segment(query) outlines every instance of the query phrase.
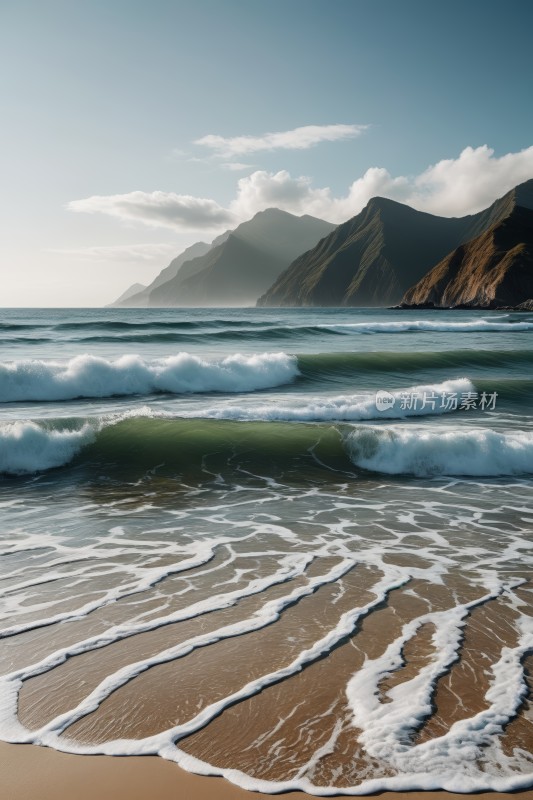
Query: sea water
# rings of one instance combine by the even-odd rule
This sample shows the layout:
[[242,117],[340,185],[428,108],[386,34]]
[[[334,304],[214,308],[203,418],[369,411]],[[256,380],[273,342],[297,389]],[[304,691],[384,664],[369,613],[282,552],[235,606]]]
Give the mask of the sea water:
[[36,743],[75,753],[158,754],[194,772],[223,775],[241,786],[268,792],[301,789],[317,794],[360,794],[387,789],[508,790],[533,786],[533,711],[530,703],[533,638],[531,582],[533,559],[533,315],[507,313],[314,309],[31,310],[3,310],[0,326],[0,738],[7,741]]

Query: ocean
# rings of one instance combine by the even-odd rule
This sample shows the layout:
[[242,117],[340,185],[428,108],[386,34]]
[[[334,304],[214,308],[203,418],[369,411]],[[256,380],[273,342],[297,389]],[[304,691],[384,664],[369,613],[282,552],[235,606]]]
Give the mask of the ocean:
[[533,632],[531,579],[533,571],[533,313],[348,309],[216,309],[3,310],[0,326],[0,740],[43,745],[73,753],[157,754],[199,774],[221,775],[243,787],[271,793],[299,789],[319,795],[397,790],[502,791],[533,787]]

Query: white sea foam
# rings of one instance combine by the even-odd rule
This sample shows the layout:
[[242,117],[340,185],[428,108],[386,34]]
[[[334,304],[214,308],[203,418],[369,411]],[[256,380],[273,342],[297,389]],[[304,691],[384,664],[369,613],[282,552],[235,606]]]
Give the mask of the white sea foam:
[[[433,384],[415,386],[393,392],[394,404],[384,410],[379,410],[376,404],[376,393],[333,396],[320,396],[310,399],[300,398],[296,400],[274,401],[258,404],[243,403],[196,410],[189,416],[219,419],[280,421],[352,421],[380,419],[401,419],[414,416],[439,415],[453,410],[446,405],[446,397],[451,394],[460,394],[474,391],[475,387],[469,379],[461,378]],[[406,396],[416,396],[418,401],[412,405],[402,400]],[[433,402],[427,402],[433,396]]]
[[[373,758],[383,758],[404,775],[419,775],[431,782],[431,774],[446,790],[460,792],[504,785],[508,789],[516,788],[526,776],[516,775],[504,781],[502,774],[514,761],[502,751],[497,737],[517,712],[527,691],[522,660],[533,644],[533,627],[531,618],[522,615],[518,622],[520,637],[517,647],[503,647],[500,656],[492,666],[492,682],[485,696],[486,708],[473,716],[457,721],[442,735],[419,744],[406,745],[413,733],[431,713],[431,703],[437,680],[460,655],[461,629],[471,608],[495,597],[499,592],[512,590],[513,583],[499,586],[495,581],[485,597],[445,611],[430,613],[404,626],[402,633],[379,658],[366,661],[361,670],[353,676],[346,689],[356,727],[362,731],[359,740]],[[413,678],[396,686],[387,692],[389,702],[381,702],[379,685],[383,677],[403,665],[403,649],[420,625],[429,622],[436,626],[433,640],[435,658]]]
[[84,425],[81,429],[75,430],[66,429],[56,430],[29,421],[8,423],[0,426],[0,473],[19,474],[30,473],[57,467],[69,462],[78,452],[94,438],[94,430],[88,425]]
[[45,422],[35,422],[30,420],[0,423],[0,474],[22,475],[29,474],[63,466],[67,464],[85,447],[94,441],[99,431],[123,420],[138,417],[151,417],[156,416],[147,405],[118,414],[111,414],[89,420],[79,428],[61,427],[52,427]]
[[177,394],[199,392],[244,392],[270,388],[291,382],[299,375],[296,357],[281,353],[266,353],[248,356],[237,354],[218,359],[208,360],[183,352],[173,356],[148,362],[137,355],[126,355],[113,361],[90,355],[79,355],[67,362],[33,360],[0,364],[0,402],[33,401],[58,401],[84,397],[91,398],[127,395],[141,395],[164,392]]
[[368,470],[390,474],[408,474],[422,477],[436,475],[479,476],[497,476],[533,474],[533,432],[518,431],[506,433],[476,428],[450,428],[434,430],[409,426],[392,426],[385,428],[369,427],[357,428],[346,437],[346,447],[354,464]]
[[[437,680],[449,670],[452,664],[459,659],[462,630],[471,609],[496,597],[504,587],[490,580],[489,592],[479,599],[441,611],[430,612],[404,625],[401,635],[391,642],[382,655],[375,659],[367,659],[361,668],[348,683],[346,691],[355,726],[361,731],[359,740],[371,756],[388,761],[397,769],[406,772],[421,772],[442,771],[442,766],[438,760],[440,742],[406,748],[406,744],[432,711],[432,702]],[[386,703],[379,685],[384,678],[404,666],[404,651],[408,642],[413,639],[420,627],[428,624],[434,627],[432,642],[434,653],[430,661],[412,678],[398,684],[386,692]]]
[[357,323],[323,324],[318,327],[326,329],[337,330],[343,333],[398,333],[422,331],[435,332],[516,332],[533,330],[533,322],[522,321],[514,323],[480,319],[458,322],[442,320],[438,321],[428,319],[424,320],[402,320],[382,322],[363,322]]

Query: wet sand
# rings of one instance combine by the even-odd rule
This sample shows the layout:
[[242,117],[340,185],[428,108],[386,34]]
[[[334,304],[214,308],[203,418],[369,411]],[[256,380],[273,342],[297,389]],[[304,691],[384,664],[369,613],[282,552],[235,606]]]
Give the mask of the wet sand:
[[[273,796],[245,791],[219,778],[202,777],[185,772],[174,764],[155,757],[75,756],[32,745],[13,745],[0,742],[0,793],[3,800],[71,800],[74,796],[78,800],[271,800]],[[467,795],[442,792],[419,792],[387,793],[376,795],[382,800],[463,800]],[[511,794],[497,793],[480,793],[471,796],[477,800],[497,800],[504,798],[523,800],[533,800],[533,790]],[[312,796],[299,792],[280,795],[287,800],[303,800]]]
[[[390,592],[386,603],[362,619],[355,634],[298,673],[230,706],[203,727],[180,740],[180,750],[216,767],[237,769],[257,779],[276,781],[296,777],[301,769],[316,786],[355,786],[365,779],[394,776],[389,764],[366,754],[346,700],[346,688],[352,675],[369,659],[376,659],[401,632],[402,626],[425,613],[428,601],[436,611],[475,598],[480,591],[452,574],[448,586],[431,585],[420,579],[411,579],[407,592],[402,586]],[[323,586],[285,611],[276,624],[194,650],[184,658],[153,666],[110,694],[97,708],[67,727],[67,737],[88,745],[128,737],[140,739],[190,719],[208,704],[230,695],[243,684],[283,665],[337,623],[335,618],[355,605],[362,606],[370,600],[377,571],[359,566],[345,574],[340,582]],[[241,601],[239,606],[212,612],[199,623],[197,618],[156,629],[71,658],[55,668],[26,680],[19,696],[18,716],[23,725],[35,730],[79,703],[109,673],[194,635],[200,623],[203,631],[248,616],[265,602],[287,591],[284,583]],[[22,763],[2,785],[10,785],[13,798],[58,796],[49,788],[72,773],[74,796],[80,795],[74,784],[97,765],[103,785],[114,785],[112,798],[182,796],[186,782],[186,797],[226,797],[249,796],[224,781],[190,775],[173,764],[149,757],[114,758],[69,756],[44,749],[21,746],[11,750]],[[499,596],[472,609],[464,629],[460,657],[437,682],[435,689],[435,712],[417,731],[416,744],[445,734],[454,723],[483,711],[494,642],[516,646],[515,611]],[[404,665],[382,680],[379,691],[385,692],[415,677],[434,655],[433,624],[424,624],[403,648]],[[531,749],[532,724],[530,703],[526,700],[521,713],[508,725],[501,742],[510,756],[517,746],[527,752]],[[34,761],[48,774],[46,789],[39,785],[37,794],[23,784],[32,777]],[[15,650],[21,657],[41,642],[41,632],[22,635]],[[64,626],[48,626],[47,634],[58,646]],[[308,568],[308,578],[334,564],[329,561]],[[5,658],[10,659],[10,638],[4,641]],[[313,764],[314,754],[327,745],[327,751]],[[145,794],[129,795],[138,785],[145,788]],[[119,602],[111,607],[114,618],[121,611]],[[139,771],[138,781],[129,778],[130,770]],[[124,779],[122,762],[130,765]],[[158,786],[159,795],[154,795],[151,786]]]
[[[143,517],[146,539],[110,533],[80,550],[71,544],[32,550],[33,539],[7,552],[4,617],[9,624],[0,642],[0,672],[22,679],[16,716],[37,741],[67,749],[72,740],[82,749],[111,742],[108,752],[125,752],[119,740],[128,738],[130,751],[144,752],[140,740],[166,732],[183,753],[221,770],[236,769],[255,780],[341,792],[370,780],[423,773],[470,775],[473,751],[448,758],[438,740],[479,713],[488,724],[493,708],[507,721],[494,752],[480,744],[478,782],[457,780],[443,785],[469,789],[512,786],[513,775],[530,775],[533,734],[533,657],[524,657],[515,687],[506,661],[499,673],[493,670],[507,651],[514,653],[523,645],[522,616],[532,605],[530,570],[523,554],[530,543],[518,517],[496,522],[490,517],[490,533],[465,535],[463,504],[444,531],[441,493],[437,493],[438,514],[426,510],[425,489],[413,506],[396,496],[382,523],[372,522],[376,511],[350,495],[325,499],[318,520],[307,499],[290,507],[291,529],[262,521],[249,533],[248,506],[238,510],[235,537],[180,544],[172,526],[166,538]],[[254,798],[224,780],[192,775],[156,757],[75,756],[23,745],[0,745],[0,800],[82,798]],[[394,729],[385,751],[373,708],[358,701],[369,691],[380,700],[376,708]],[[198,524],[229,526],[226,516],[208,516],[202,505]],[[490,691],[510,685],[512,690],[501,712]],[[411,695],[416,689],[417,697],[431,697],[431,713]],[[489,780],[494,773],[510,778],[507,783]],[[420,786],[415,777],[412,782],[371,784]],[[402,735],[413,745],[404,756]],[[464,503],[451,494],[446,504]],[[284,795],[303,799],[305,792]],[[521,689],[528,682],[529,699]]]

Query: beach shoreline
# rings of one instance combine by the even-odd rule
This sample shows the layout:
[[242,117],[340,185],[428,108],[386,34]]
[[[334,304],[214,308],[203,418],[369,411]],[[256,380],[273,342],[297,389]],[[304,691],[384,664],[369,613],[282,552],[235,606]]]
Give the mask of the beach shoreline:
[[[72,755],[33,745],[16,745],[0,742],[0,783],[3,800],[69,800],[74,797],[80,800],[175,800],[264,800],[277,796],[285,800],[305,800],[312,796],[302,792],[293,792],[274,795],[245,791],[222,778],[199,776],[185,771],[173,763],[154,756],[133,756],[125,757]],[[387,800],[461,800],[469,795],[437,791],[407,791],[402,793],[384,792],[369,796]],[[515,797],[521,800],[533,800],[533,789],[510,793],[491,792],[471,794],[478,800],[496,800]]]
[[[6,314],[7,339],[17,350],[16,366],[5,367],[1,459],[5,475],[0,492],[2,607],[0,667],[4,685],[0,739],[33,742],[41,745],[6,745],[0,799],[96,798],[247,798],[274,791],[296,798],[310,793],[375,792],[424,795],[442,787],[463,794],[532,789],[533,657],[531,653],[533,461],[532,415],[533,321],[449,313],[436,319],[412,313],[398,321],[393,312],[345,309],[236,311],[131,311],[95,312],[68,310]],[[202,775],[189,775],[157,752]]]

